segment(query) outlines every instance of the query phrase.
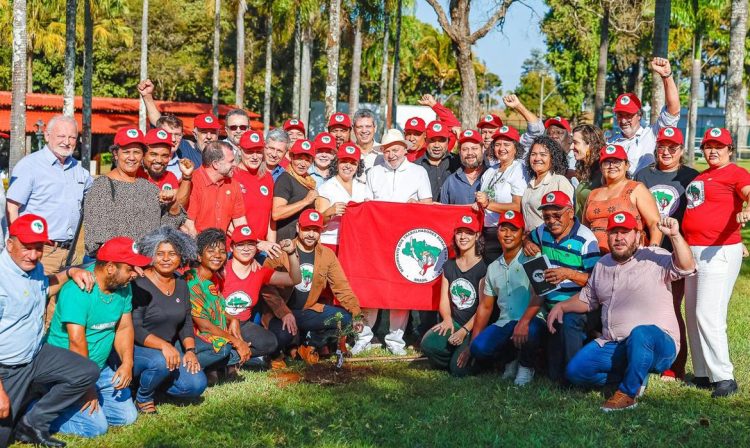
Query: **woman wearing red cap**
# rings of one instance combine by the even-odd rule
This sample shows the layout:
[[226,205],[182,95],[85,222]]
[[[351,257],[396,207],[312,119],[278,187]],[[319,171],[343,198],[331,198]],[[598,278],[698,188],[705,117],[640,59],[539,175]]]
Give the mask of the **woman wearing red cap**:
[[574,127],[572,134],[572,151],[576,161],[576,179],[578,179],[579,183],[575,190],[575,214],[577,218],[581,219],[583,214],[584,208],[591,191],[602,186],[602,177],[599,165],[599,149],[605,146],[606,142],[600,128],[590,124],[585,124]]
[[272,215],[272,219],[276,221],[277,231],[277,240],[292,239],[296,236],[296,223],[301,213],[306,209],[314,207],[314,202],[318,195],[316,182],[308,172],[313,162],[316,153],[313,144],[304,138],[296,141],[290,150],[291,158],[291,163],[275,182]]
[[686,188],[687,204],[683,228],[687,242],[690,246],[697,264],[697,275],[685,279],[687,328],[695,377],[694,384],[700,388],[713,389],[713,397],[723,397],[735,393],[737,389],[730,358],[726,331],[727,325],[727,307],[742,263],[743,247],[740,228],[750,221],[750,205],[743,207],[743,203],[750,203],[750,173],[730,161],[735,148],[729,131],[722,128],[710,128],[705,133],[701,147],[709,168],[697,176]]

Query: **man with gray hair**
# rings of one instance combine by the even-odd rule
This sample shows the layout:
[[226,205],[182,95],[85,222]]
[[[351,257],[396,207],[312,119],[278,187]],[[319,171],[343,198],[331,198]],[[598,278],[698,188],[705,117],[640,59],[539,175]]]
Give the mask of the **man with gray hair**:
[[250,129],[249,122],[249,117],[245,110],[236,107],[228,112],[225,118],[225,130],[228,137],[223,141],[230,143],[236,155],[239,156],[239,142],[241,137],[246,131]]
[[377,130],[376,115],[369,109],[364,108],[357,110],[353,117],[353,127],[355,138],[355,142],[360,149],[364,163],[365,171],[369,171],[375,164],[382,160],[382,154],[376,148],[381,145],[374,140]]
[[77,123],[72,117],[57,115],[50,120],[44,132],[46,144],[42,149],[21,159],[13,169],[7,194],[7,214],[10,225],[20,216],[27,214],[34,214],[44,217],[49,223],[49,243],[44,245],[42,261],[46,276],[58,272],[65,266],[69,250],[73,249],[74,239],[79,224],[84,196],[93,183],[91,175],[72,155],[76,146],[78,134]]
[[274,183],[285,170],[282,163],[285,159],[285,156],[289,147],[290,140],[288,134],[280,128],[269,130],[265,138],[264,156],[264,161],[265,169],[272,175]]

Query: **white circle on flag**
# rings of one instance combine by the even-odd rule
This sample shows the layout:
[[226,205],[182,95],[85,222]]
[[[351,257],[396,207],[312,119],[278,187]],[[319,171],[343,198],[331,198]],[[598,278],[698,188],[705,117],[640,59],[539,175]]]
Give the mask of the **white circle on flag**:
[[432,282],[442,274],[444,264],[448,257],[448,248],[442,237],[431,229],[418,228],[406,232],[399,240],[395,248],[395,260],[396,268],[403,277],[411,282],[419,284]]

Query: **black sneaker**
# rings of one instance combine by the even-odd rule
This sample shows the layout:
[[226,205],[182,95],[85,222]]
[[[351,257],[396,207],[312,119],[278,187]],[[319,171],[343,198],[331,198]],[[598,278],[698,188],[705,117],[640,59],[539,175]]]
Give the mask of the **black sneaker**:
[[710,382],[709,378],[707,377],[694,377],[691,382],[691,384],[695,386],[696,388],[710,390],[714,388],[714,384]]
[[738,391],[738,387],[736,381],[733,379],[729,380],[725,380],[714,383],[714,390],[712,394],[712,398],[717,398],[730,396]]
[[25,418],[22,418],[15,427],[15,440],[22,443],[31,444],[36,446],[53,447],[64,447],[67,445],[63,441],[53,438],[48,431],[35,428],[27,424]]

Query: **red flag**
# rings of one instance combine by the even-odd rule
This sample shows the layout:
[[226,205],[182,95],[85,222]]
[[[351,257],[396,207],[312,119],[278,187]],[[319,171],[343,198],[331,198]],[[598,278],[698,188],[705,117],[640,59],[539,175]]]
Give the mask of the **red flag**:
[[453,230],[456,223],[462,216],[469,215],[481,221],[483,217],[468,206],[416,204],[409,204],[375,201],[369,201],[362,203],[348,203],[339,231],[339,259],[350,283],[363,308],[422,310],[437,310],[440,298],[442,266],[449,256],[453,256]]

